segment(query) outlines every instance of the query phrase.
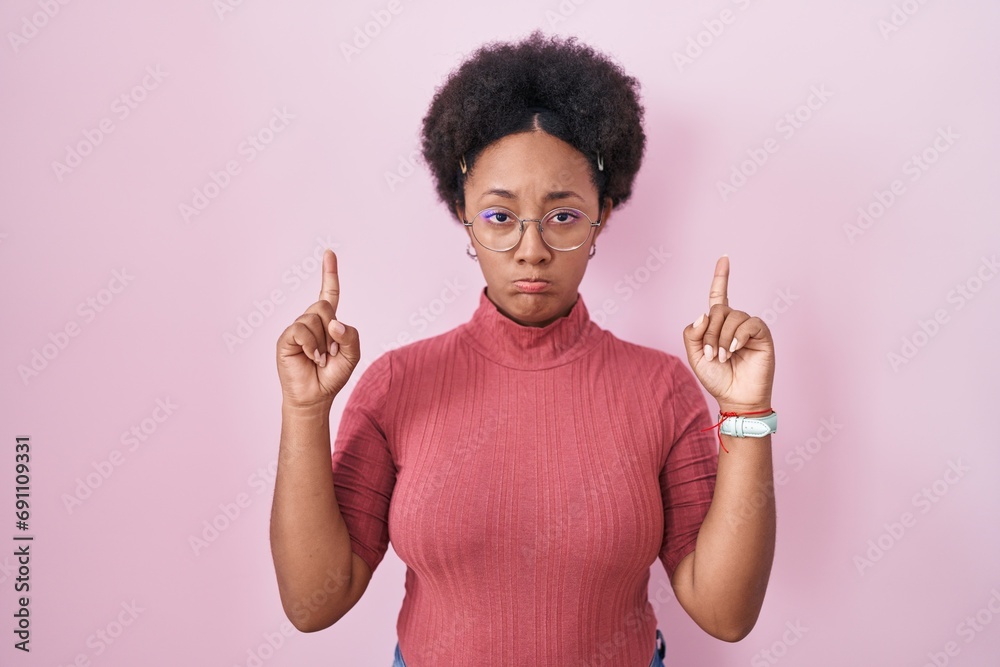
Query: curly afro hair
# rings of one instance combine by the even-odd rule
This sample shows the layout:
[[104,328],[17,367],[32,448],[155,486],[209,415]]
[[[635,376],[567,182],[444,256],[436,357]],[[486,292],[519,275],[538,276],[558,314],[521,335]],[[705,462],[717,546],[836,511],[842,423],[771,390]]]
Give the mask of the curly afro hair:
[[[464,206],[464,184],[459,162],[463,156],[470,171],[480,153],[493,142],[513,133],[540,129],[572,145],[588,159],[600,201],[609,196],[616,207],[630,198],[634,178],[640,167],[645,147],[645,135],[642,125],[644,111],[639,98],[639,82],[611,60],[587,46],[576,43],[576,38],[545,37],[538,29],[519,43],[490,42],[483,45],[438,88],[422,123],[422,154],[434,177],[439,198],[453,213],[455,203]],[[603,161],[603,171],[597,168],[598,151]]]

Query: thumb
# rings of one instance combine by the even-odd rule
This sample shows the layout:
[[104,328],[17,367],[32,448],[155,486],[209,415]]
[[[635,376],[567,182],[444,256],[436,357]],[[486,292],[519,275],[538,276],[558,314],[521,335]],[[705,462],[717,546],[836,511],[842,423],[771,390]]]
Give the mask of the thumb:
[[703,339],[708,327],[709,318],[703,313],[692,324],[687,326],[683,331],[684,344],[688,357],[690,365],[693,366],[704,358],[704,343]]
[[359,335],[358,330],[333,318],[328,325],[327,330],[333,342],[332,342],[328,351],[331,357],[342,355],[354,368],[360,360],[361,355]]

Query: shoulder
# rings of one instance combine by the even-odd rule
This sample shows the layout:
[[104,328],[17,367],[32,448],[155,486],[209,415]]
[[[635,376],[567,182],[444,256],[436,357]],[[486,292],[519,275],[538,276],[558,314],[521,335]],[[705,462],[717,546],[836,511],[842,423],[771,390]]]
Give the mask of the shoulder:
[[685,353],[684,357],[664,350],[620,339],[607,330],[602,351],[606,359],[611,360],[608,365],[614,368],[616,374],[629,380],[645,382],[651,387],[657,401],[663,404],[672,404],[685,411],[704,402],[700,383],[690,367]]
[[465,324],[461,324],[445,332],[393,347],[381,355],[392,357],[392,363],[402,366],[409,365],[420,359],[425,363],[431,358],[450,353],[459,337]]
[[459,326],[443,333],[400,345],[383,346],[381,350],[371,353],[366,365],[364,349],[361,364],[353,373],[359,377],[358,386],[365,384],[371,389],[382,390],[385,394],[398,392],[403,386],[419,380],[431,369],[436,369],[454,358]]
[[686,369],[685,363],[679,356],[661,349],[639,344],[621,339],[609,330],[604,330],[605,334],[603,342],[606,352],[615,356],[620,363],[630,368],[638,368],[643,370],[644,374],[661,374],[672,379],[679,373],[683,373]]

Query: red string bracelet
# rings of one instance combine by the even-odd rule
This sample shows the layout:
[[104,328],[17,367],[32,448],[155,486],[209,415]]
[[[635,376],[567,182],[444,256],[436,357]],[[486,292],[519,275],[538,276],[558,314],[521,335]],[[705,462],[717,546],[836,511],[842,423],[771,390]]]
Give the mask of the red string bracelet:
[[720,411],[721,419],[715,425],[699,430],[706,431],[715,428],[719,428],[718,435],[720,447],[727,453],[729,453],[722,442],[721,435],[721,424],[726,418],[736,416],[758,414],[769,414],[775,411],[771,408],[765,410],[739,413],[734,411],[728,412]]

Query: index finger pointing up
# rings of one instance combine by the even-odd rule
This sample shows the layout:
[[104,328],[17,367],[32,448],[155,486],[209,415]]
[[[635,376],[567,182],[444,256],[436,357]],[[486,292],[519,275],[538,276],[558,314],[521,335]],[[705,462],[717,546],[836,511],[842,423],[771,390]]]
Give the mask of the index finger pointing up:
[[325,300],[333,306],[334,316],[336,316],[336,311],[339,301],[340,290],[339,277],[337,271],[337,262],[335,253],[329,249],[325,249],[323,256],[322,285],[319,300]]
[[730,268],[728,255],[723,255],[717,262],[709,296],[709,308],[717,304],[728,306],[728,281]]

